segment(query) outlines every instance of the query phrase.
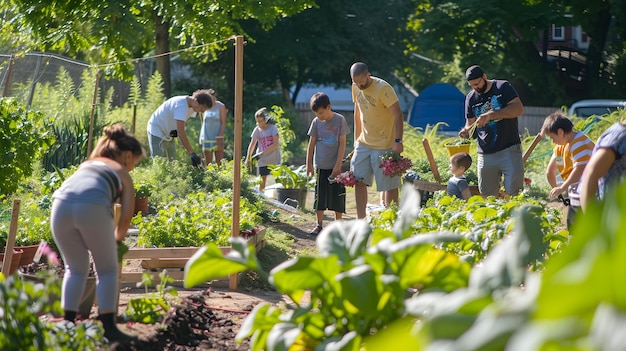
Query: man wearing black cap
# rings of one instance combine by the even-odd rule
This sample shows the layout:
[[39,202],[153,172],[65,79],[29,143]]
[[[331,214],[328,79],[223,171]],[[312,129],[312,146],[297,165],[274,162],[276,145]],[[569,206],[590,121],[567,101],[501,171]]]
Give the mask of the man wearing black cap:
[[517,93],[511,84],[505,80],[488,80],[486,75],[480,66],[472,65],[466,71],[466,78],[472,89],[466,96],[465,105],[466,126],[458,133],[461,138],[476,138],[478,143],[478,172],[479,190],[483,196],[498,196],[500,192],[501,180],[503,175],[505,192],[509,195],[515,195],[523,188],[524,170],[522,158],[521,142],[519,134],[517,118],[523,114],[524,107]]

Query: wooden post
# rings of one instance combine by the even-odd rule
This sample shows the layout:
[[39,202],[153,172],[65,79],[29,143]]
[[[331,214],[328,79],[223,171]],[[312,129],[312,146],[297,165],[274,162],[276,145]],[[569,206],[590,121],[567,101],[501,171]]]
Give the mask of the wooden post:
[[13,205],[10,224],[10,227],[6,244],[5,249],[5,253],[1,271],[6,277],[9,272],[11,264],[13,253],[14,244],[16,235],[18,222],[19,212],[21,200],[19,199],[13,199]]
[[[235,36],[235,78],[234,85],[235,89],[234,94],[235,99],[234,104],[234,152],[233,156],[234,160],[233,181],[233,196],[231,237],[238,237],[240,229],[240,197],[241,185],[240,180],[241,176],[242,136],[242,116],[243,112],[242,107],[243,103],[243,49],[244,43],[243,36]],[[238,274],[232,274],[229,278],[229,289],[235,291],[238,286]]]

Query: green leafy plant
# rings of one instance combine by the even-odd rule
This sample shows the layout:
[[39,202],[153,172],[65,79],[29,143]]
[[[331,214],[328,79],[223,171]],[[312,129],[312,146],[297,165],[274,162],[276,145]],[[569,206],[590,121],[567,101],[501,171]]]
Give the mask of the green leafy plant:
[[275,123],[277,128],[278,128],[280,140],[280,149],[281,153],[284,157],[288,159],[290,154],[289,150],[289,146],[296,138],[295,134],[291,126],[291,120],[286,116],[283,108],[274,104],[267,112]]
[[167,284],[174,282],[174,279],[167,275],[167,270],[163,270],[159,275],[159,282],[156,287],[157,291],[153,295],[148,295],[148,289],[153,283],[153,279],[152,274],[147,272],[142,274],[142,281],[137,283],[137,287],[144,285],[146,296],[129,300],[127,309],[124,315],[131,321],[149,324],[157,323],[162,320],[171,308],[171,303],[167,297],[168,294],[174,297],[178,295],[177,290]]
[[[411,202],[416,194],[407,191],[405,205],[393,231],[372,229],[366,221],[335,222],[318,236],[317,243],[320,256],[302,256],[285,262],[271,270],[269,280],[281,292],[291,297],[297,306],[283,311],[266,303],[258,305],[246,320],[237,337],[241,339],[252,336],[252,349],[288,349],[295,345],[304,349],[321,349],[341,345],[344,350],[358,350],[365,337],[377,330],[381,330],[404,314],[404,301],[407,288],[434,289],[450,291],[467,285],[470,265],[459,260],[457,256],[433,247],[434,243],[461,240],[461,236],[454,234],[425,234],[404,239],[417,212]],[[215,277],[238,270],[259,268],[252,247],[247,247],[241,240],[233,239],[231,252],[224,257],[216,246],[210,245],[200,249],[187,263],[185,271],[185,285],[191,286]],[[306,291],[310,291],[310,300],[301,299]]]
[[7,242],[8,238],[8,234],[7,232],[3,230],[4,231],[0,231],[0,252],[4,252]]
[[135,197],[138,198],[145,198],[149,197],[152,193],[154,186],[151,184],[144,182],[136,182],[135,184],[134,182]]
[[40,158],[55,140],[52,132],[52,122],[44,117],[43,113],[26,110],[22,105],[12,98],[0,98],[0,153],[2,157],[0,164],[0,194],[8,195],[17,190],[21,182],[32,174],[34,161]]
[[[49,243],[54,251],[58,252],[55,241],[52,236],[52,232],[50,226],[50,220],[49,209],[41,209],[35,202],[22,210],[22,214],[18,220],[18,225],[16,237],[16,245],[22,246],[38,244],[43,240]],[[7,228],[3,224],[0,228]]]
[[60,285],[56,276],[49,275],[44,284],[34,284],[14,275],[5,279],[0,273],[0,308],[3,312],[0,317],[0,350],[59,350],[63,351],[76,350],[93,350],[102,349],[105,344],[102,337],[103,331],[100,323],[88,321],[75,324],[67,322],[56,323],[40,319],[39,315],[55,311],[57,313],[61,312],[59,302],[52,303],[51,295],[60,296]]
[[[416,224],[431,221],[416,205],[416,192],[404,187],[401,211],[386,211],[370,224],[364,221],[335,222],[317,237],[318,257],[301,256],[281,264],[270,271],[269,281],[281,292],[291,297],[297,306],[282,310],[267,304],[260,304],[246,320],[238,335],[238,339],[252,337],[252,350],[282,350],[294,347],[305,349],[328,350],[339,348],[345,350],[382,349],[372,345],[396,344],[399,349],[418,349],[422,340],[453,338],[470,331],[471,324],[479,322],[478,313],[502,296],[502,289],[520,290],[519,285],[528,283],[532,288],[534,274],[528,271],[528,266],[536,266],[546,258],[551,244],[546,238],[550,232],[543,206],[514,201],[508,208],[491,214],[491,207],[477,218],[507,218],[506,237],[496,238],[485,249],[490,253],[476,266],[445,247],[468,244],[463,231],[440,225],[435,231],[415,232]],[[233,250],[224,257],[216,246],[210,245],[200,249],[185,266],[185,285],[191,286],[224,274],[258,267],[253,249],[240,240],[233,240]],[[409,331],[418,326],[423,339]],[[473,208],[463,212],[466,217],[480,210]],[[307,291],[311,293],[309,301],[302,298]],[[412,295],[407,294],[407,289],[420,292]],[[433,301],[443,301],[436,306],[432,306]],[[443,350],[460,349],[461,339],[457,347]],[[496,343],[493,349],[503,349]]]
[[[232,190],[211,193],[199,192],[190,194],[185,198],[176,198],[159,210],[156,215],[147,217],[136,216],[132,222],[138,226],[139,231],[137,244],[142,247],[184,247],[188,246],[197,247],[211,242],[226,246],[232,230]],[[250,202],[243,198],[240,202],[240,228],[256,227],[260,220],[258,204]]]
[[306,189],[311,181],[311,177],[308,176],[306,170],[306,166],[302,165],[296,168],[292,166],[284,165],[271,165],[267,167],[269,168],[274,179],[276,183],[280,183],[284,188],[291,189]]
[[445,142],[444,141],[444,145],[452,146],[469,145],[471,144],[471,140],[470,139],[458,138],[454,138]]

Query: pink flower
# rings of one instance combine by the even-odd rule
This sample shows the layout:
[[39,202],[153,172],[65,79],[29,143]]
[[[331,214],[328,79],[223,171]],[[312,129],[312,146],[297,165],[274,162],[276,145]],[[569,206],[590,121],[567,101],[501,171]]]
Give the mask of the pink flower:
[[404,175],[404,173],[412,167],[412,161],[409,159],[404,157],[399,154],[391,152],[387,152],[381,156],[381,162],[379,167],[383,169],[383,173],[388,176],[395,177]]
[[352,171],[349,171],[341,173],[340,174],[336,176],[335,181],[338,183],[342,184],[342,185],[351,187],[355,185],[357,181]]
[[45,255],[49,263],[56,265],[60,265],[60,261],[56,252],[48,245],[46,241],[42,240],[39,245],[39,247],[36,253],[34,258],[34,262],[39,262],[40,259],[42,255]]

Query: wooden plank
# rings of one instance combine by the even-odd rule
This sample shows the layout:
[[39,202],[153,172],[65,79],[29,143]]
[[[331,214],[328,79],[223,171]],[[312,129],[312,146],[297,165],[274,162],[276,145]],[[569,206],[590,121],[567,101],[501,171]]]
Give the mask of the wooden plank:
[[[169,258],[189,258],[200,248],[196,247],[167,247],[165,248],[132,248],[124,255],[124,259],[136,259]],[[223,247],[221,252],[228,252],[230,249],[230,247]]]
[[[138,272],[120,272],[120,281],[125,283],[134,282],[141,282],[142,275],[145,271],[151,273],[156,282],[159,273],[166,269],[168,270],[168,276],[172,277],[175,281],[180,281],[184,280],[184,271],[182,271],[186,263],[197,251],[199,247],[168,247],[164,248],[132,248],[124,255],[124,260],[141,260],[141,267],[145,270]],[[266,243],[265,237],[266,229],[261,227],[255,235],[248,238],[248,244],[254,245],[257,251],[263,248]],[[231,286],[233,278],[239,281],[240,275],[234,275],[222,278]],[[231,247],[220,247],[223,254],[227,254],[231,249]]]
[[171,268],[176,269],[180,269],[184,268],[189,258],[178,259],[174,258],[162,258],[159,259],[142,260],[141,264],[142,268],[147,269],[161,269],[165,268],[166,269]]
[[[144,273],[150,273],[152,276],[153,284],[158,284],[160,281],[159,275],[162,271],[154,272],[146,271],[148,272],[123,272],[121,276],[122,283],[137,283],[142,281],[142,277]],[[181,284],[184,279],[184,271],[171,271],[167,270],[167,275],[175,280],[175,283]],[[209,282],[212,286],[227,287],[230,281],[230,277],[223,277],[212,280]],[[234,274],[239,281],[241,275]]]

